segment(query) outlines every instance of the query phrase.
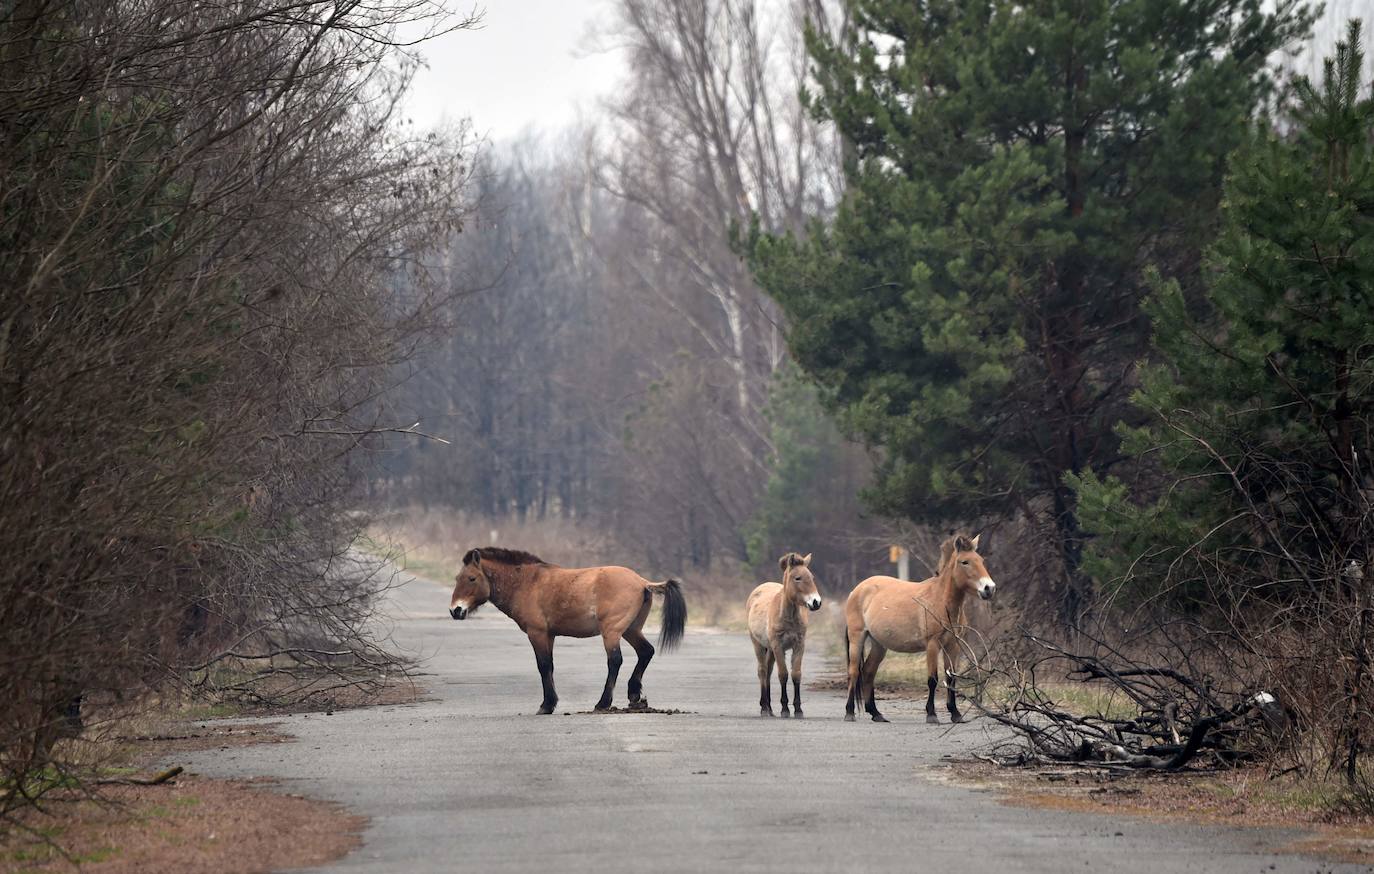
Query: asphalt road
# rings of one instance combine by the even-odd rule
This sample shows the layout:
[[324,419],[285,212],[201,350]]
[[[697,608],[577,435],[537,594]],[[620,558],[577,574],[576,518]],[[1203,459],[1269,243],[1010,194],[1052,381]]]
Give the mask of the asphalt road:
[[[604,682],[604,655],[598,640],[557,639],[555,658],[560,704],[556,716],[533,716],[541,694],[530,645],[511,621],[489,606],[461,624],[446,616],[448,589],[418,579],[397,590],[392,609],[395,642],[424,658],[425,681],[435,699],[419,704],[287,717],[285,729],[298,741],[193,754],[188,764],[193,771],[220,777],[275,776],[291,791],[333,800],[371,818],[362,848],[326,870],[385,872],[829,871],[1172,872],[1368,871],[1364,866],[1340,866],[1273,852],[1297,833],[1155,823],[1006,806],[991,793],[949,784],[941,758],[988,742],[985,720],[954,727],[925,725],[918,707],[887,702],[890,724],[844,723],[841,694],[803,690],[806,720],[760,719],[753,654],[745,636],[690,629],[680,651],[656,657],[644,680],[650,704],[691,713],[587,715]],[[624,683],[635,658],[628,650],[615,703],[624,705]],[[809,655],[811,673],[821,668],[819,657]]]

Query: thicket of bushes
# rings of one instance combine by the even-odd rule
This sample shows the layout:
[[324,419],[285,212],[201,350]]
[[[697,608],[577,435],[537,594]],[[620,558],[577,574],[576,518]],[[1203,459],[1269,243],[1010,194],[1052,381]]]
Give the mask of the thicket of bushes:
[[33,800],[64,762],[53,742],[114,703],[137,701],[146,689],[228,684],[252,695],[257,679],[241,668],[274,653],[302,677],[314,669],[358,667],[384,659],[364,625],[379,581],[342,559],[356,528],[345,513],[356,485],[348,453],[378,427],[373,400],[390,366],[405,354],[437,303],[414,257],[456,226],[463,208],[464,158],[454,140],[413,135],[392,116],[410,76],[394,50],[396,25],[434,13],[427,3],[156,0],[67,4],[19,0],[0,13],[0,488],[0,813]]

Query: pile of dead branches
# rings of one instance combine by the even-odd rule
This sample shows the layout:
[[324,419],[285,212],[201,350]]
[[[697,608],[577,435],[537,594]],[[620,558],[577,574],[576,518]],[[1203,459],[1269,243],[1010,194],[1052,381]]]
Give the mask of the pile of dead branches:
[[[991,696],[979,706],[984,715],[1016,732],[1017,740],[997,748],[992,759],[1001,764],[1077,763],[1105,768],[1178,770],[1186,768],[1230,766],[1251,759],[1283,738],[1291,719],[1272,691],[1246,686],[1205,637],[1191,640],[1193,647],[1184,646],[1177,629],[1161,626],[1151,630],[1154,646],[1143,646],[1139,637],[1114,645],[1105,638],[1079,632],[1076,645],[1068,646],[1025,632],[1017,657],[989,671],[988,682],[998,689],[1005,683],[1006,693]],[[1182,653],[1189,656],[1163,661],[1163,657]]]

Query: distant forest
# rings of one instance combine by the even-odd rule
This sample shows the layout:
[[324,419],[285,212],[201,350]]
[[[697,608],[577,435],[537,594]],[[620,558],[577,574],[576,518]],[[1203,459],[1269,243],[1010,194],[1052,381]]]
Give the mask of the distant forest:
[[[625,0],[601,35],[606,45],[624,46],[630,73],[600,117],[577,128],[487,147],[475,172],[474,214],[446,249],[444,274],[456,295],[445,330],[420,358],[404,363],[388,411],[451,444],[402,437],[388,441],[372,491],[392,506],[414,505],[497,518],[574,519],[613,533],[632,557],[668,572],[768,566],[785,550],[814,551],[821,577],[842,588],[868,572],[889,569],[887,543],[902,541],[930,553],[940,533],[957,524],[1000,525],[992,543],[1008,544],[1046,588],[1062,576],[1053,509],[1027,499],[930,514],[885,498],[874,467],[892,463],[882,437],[854,419],[858,408],[834,401],[834,388],[803,373],[788,342],[788,312],[760,284],[740,240],[751,226],[761,233],[806,235],[809,222],[832,220],[847,188],[845,165],[854,148],[834,122],[803,106],[798,91],[813,88],[805,31],[809,23],[815,39],[842,42],[852,14],[840,5],[798,0],[758,4]],[[1359,3],[1337,0],[1314,23],[1311,43],[1298,41],[1268,58],[1274,70],[1312,72]]]

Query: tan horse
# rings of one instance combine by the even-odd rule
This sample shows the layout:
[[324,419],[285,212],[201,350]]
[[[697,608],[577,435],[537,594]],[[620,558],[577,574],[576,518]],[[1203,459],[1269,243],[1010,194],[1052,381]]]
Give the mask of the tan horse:
[[[875,675],[888,650],[910,653],[925,652],[928,671],[927,723],[939,723],[935,708],[939,658],[943,654],[948,692],[948,708],[952,722],[962,721],[955,699],[955,669],[963,642],[961,636],[966,623],[963,612],[965,598],[971,594],[986,600],[991,599],[996,587],[976,549],[980,538],[958,534],[941,544],[941,559],[937,575],[917,584],[886,576],[865,578],[851,593],[845,607],[849,689],[845,720],[854,721],[856,705],[867,691],[865,709],[877,723],[888,721],[876,708],[873,687]],[[865,644],[872,644],[865,658]]]
[[776,661],[781,691],[781,709],[783,717],[789,717],[787,689],[788,674],[785,661],[785,652],[791,649],[795,715],[799,718],[803,716],[800,699],[800,677],[809,615],[800,609],[803,605],[813,612],[821,607],[821,599],[809,566],[811,555],[803,557],[795,553],[789,553],[781,558],[779,564],[783,574],[783,583],[765,582],[754,589],[746,601],[749,629],[757,659],[760,688],[760,716],[774,716],[771,706],[770,680],[772,665]]
[[525,552],[497,548],[471,549],[464,557],[451,600],[450,615],[460,621],[488,600],[513,620],[530,639],[544,690],[539,714],[552,714],[558,700],[553,681],[552,643],[556,635],[583,638],[601,635],[607,655],[608,674],[603,694],[594,709],[609,709],[622,659],[620,644],[625,639],[637,653],[638,661],[628,683],[628,695],[631,708],[647,708],[647,700],[642,697],[642,676],[656,650],[641,633],[655,594],[664,596],[663,623],[658,646],[669,652],[682,640],[686,618],[686,604],[677,580],[652,583],[627,568],[611,566],[575,569],[555,566]]

